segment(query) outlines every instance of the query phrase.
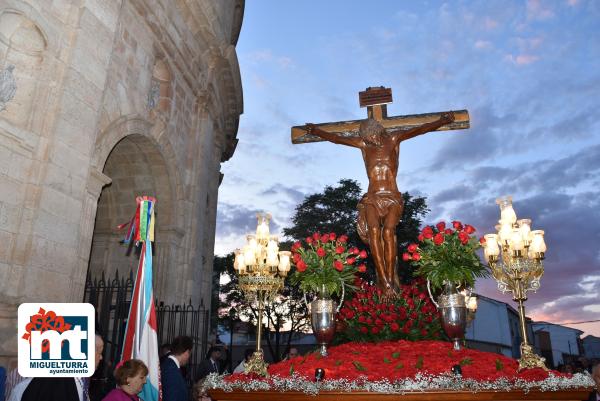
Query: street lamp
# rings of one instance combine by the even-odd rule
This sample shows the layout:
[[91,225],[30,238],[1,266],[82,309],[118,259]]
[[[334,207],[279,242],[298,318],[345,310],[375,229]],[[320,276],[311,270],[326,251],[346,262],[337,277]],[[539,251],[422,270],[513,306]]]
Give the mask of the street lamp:
[[519,361],[519,370],[529,368],[540,367],[547,370],[543,358],[535,354],[532,347],[528,342],[525,318],[525,310],[524,303],[527,299],[527,291],[531,290],[535,292],[540,288],[540,280],[544,272],[542,261],[546,250],[544,239],[544,230],[531,230],[531,219],[518,219],[512,205],[512,196],[497,198],[496,203],[500,206],[501,218],[496,226],[497,234],[485,234],[485,243],[484,254],[492,271],[492,275],[497,282],[499,290],[504,293],[512,292],[514,301],[518,302],[518,310],[520,321],[520,329],[523,340],[521,344],[521,357]]
[[256,234],[247,235],[246,244],[243,248],[235,251],[234,267],[238,273],[239,281],[238,285],[249,302],[255,303],[258,313],[256,350],[250,360],[245,366],[245,373],[253,373],[263,376],[267,376],[267,365],[264,359],[261,347],[262,327],[262,319],[266,303],[271,301],[284,284],[284,278],[290,270],[290,261],[291,251],[279,251],[279,240],[277,236],[270,235],[269,228],[270,215],[258,213]]

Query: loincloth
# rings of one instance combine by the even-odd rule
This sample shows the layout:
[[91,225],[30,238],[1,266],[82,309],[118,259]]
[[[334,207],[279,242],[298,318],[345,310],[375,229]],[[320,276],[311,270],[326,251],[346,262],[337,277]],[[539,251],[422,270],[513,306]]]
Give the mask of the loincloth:
[[399,222],[403,211],[404,202],[400,192],[389,192],[365,193],[358,205],[358,215],[357,230],[359,235],[363,241],[368,244],[368,227],[366,215],[367,206],[373,207],[376,211],[381,221],[386,217],[391,207],[396,206],[400,206],[400,211],[397,223]]

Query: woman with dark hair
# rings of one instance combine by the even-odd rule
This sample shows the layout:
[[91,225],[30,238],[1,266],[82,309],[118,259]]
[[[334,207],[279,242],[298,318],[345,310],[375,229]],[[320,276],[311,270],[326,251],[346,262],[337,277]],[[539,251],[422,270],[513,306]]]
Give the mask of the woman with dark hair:
[[137,395],[142,389],[146,381],[148,373],[148,369],[142,361],[135,359],[130,359],[119,365],[115,371],[115,377],[118,387],[107,394],[103,401],[139,401],[140,399]]

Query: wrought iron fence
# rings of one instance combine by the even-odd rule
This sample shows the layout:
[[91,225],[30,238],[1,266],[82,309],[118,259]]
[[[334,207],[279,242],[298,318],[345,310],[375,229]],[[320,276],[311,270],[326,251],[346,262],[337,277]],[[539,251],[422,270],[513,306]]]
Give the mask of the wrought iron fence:
[[[99,399],[114,387],[113,369],[116,363],[120,360],[129,308],[133,291],[134,281],[132,272],[125,276],[119,276],[118,270],[114,278],[108,279],[102,274],[100,278],[87,277],[84,294],[84,301],[93,304],[96,310],[96,329],[103,336],[105,343],[103,362],[92,379],[90,399]],[[209,319],[209,310],[202,304],[195,306],[190,303],[179,305],[166,305],[162,302],[156,301],[156,307],[158,332],[157,336],[159,345],[171,343],[175,337],[184,335],[192,337],[194,345],[186,371],[186,376],[190,389],[197,374],[199,365],[207,351],[208,345]]]

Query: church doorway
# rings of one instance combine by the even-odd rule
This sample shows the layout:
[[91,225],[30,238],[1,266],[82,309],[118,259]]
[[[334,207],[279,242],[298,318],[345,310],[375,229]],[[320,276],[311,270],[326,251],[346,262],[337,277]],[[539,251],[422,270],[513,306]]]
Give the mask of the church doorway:
[[118,142],[111,151],[104,165],[103,173],[111,179],[111,183],[103,188],[98,203],[87,275],[93,278],[106,277],[113,278],[118,270],[120,276],[129,276],[130,271],[135,274],[139,254],[135,246],[121,243],[125,233],[116,229],[118,225],[128,222],[134,214],[136,206],[136,197],[144,195],[155,197],[157,201],[155,206],[156,224],[153,265],[153,279],[155,298],[159,300],[163,299],[166,286],[166,272],[169,262],[169,257],[173,255],[173,245],[168,243],[166,234],[172,226],[174,217],[172,181],[164,158],[155,142],[143,135],[133,134],[125,137]]

